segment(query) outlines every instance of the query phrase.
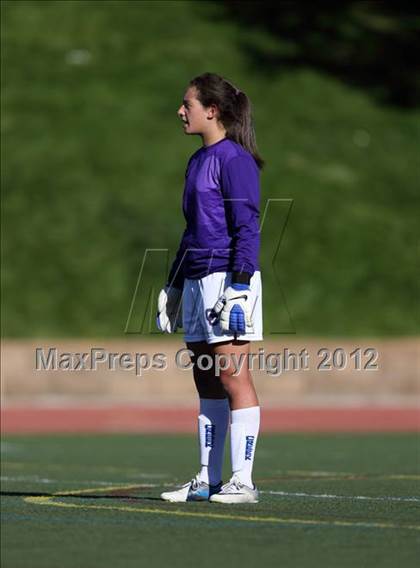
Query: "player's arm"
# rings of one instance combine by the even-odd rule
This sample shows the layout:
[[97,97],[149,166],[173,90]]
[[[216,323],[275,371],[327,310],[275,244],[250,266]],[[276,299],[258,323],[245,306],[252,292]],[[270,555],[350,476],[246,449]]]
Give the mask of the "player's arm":
[[182,290],[184,283],[184,275],[183,264],[185,253],[187,249],[186,238],[186,229],[185,229],[177,252],[169,273],[166,285],[172,287]]
[[183,267],[182,265],[186,249],[185,236],[185,230],[178,250],[169,273],[166,285],[160,292],[158,298],[158,303],[156,320],[157,326],[161,331],[168,333],[174,333],[180,327],[182,327],[182,294],[184,279]]
[[[256,268],[260,244],[259,223],[259,201],[260,197],[259,182],[259,169],[250,156],[239,156],[230,160],[222,169],[222,190],[225,203],[225,208],[229,231],[232,237],[233,261],[233,280],[243,284],[248,284]],[[241,276],[243,273],[248,276]]]
[[222,329],[242,334],[252,330],[251,308],[249,304],[251,278],[256,269],[260,243],[259,222],[259,169],[250,156],[238,156],[230,160],[222,169],[221,175],[222,189],[229,232],[232,238],[233,265],[232,270],[232,282],[216,305],[219,310],[218,318]]

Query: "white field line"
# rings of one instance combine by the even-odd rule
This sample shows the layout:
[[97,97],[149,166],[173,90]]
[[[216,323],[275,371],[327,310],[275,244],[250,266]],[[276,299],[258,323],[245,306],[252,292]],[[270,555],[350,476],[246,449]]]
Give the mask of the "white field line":
[[[1,476],[0,481],[19,482],[28,482],[42,484],[64,484],[87,485],[113,486],[114,485],[119,487],[121,484],[121,482],[115,481],[81,480],[60,480],[45,478],[41,478],[37,476]],[[159,484],[149,483],[143,483],[136,485],[140,488],[150,488],[159,487]]]
[[82,464],[42,464],[35,462],[25,462],[7,461],[4,458],[4,466],[9,468],[18,469],[24,469],[28,467],[36,467],[43,470],[56,470],[60,471],[72,469],[99,470],[102,472],[116,473],[126,475],[130,475],[130,477],[146,478],[157,479],[170,477],[170,474],[158,472],[153,472],[149,473],[139,472],[137,468],[129,467],[128,468],[115,466],[93,466],[95,465],[86,466]]
[[367,473],[345,472],[323,471],[297,470],[278,470],[274,473],[281,475],[293,475],[304,478],[306,477],[315,478],[334,478],[339,477],[344,479],[349,478],[349,480],[354,478],[379,479],[383,480],[388,479],[415,480],[420,480],[420,474],[377,474]]
[[[420,503],[420,497],[396,496],[378,496],[378,497],[358,495],[315,494],[302,492],[292,492],[269,490],[260,490],[260,494],[270,495],[274,495],[282,497],[291,497],[321,499],[352,500],[387,502],[407,502]],[[19,482],[29,482],[43,484],[70,484],[81,485],[120,486],[120,482],[116,481],[92,480],[58,480],[46,478],[40,478],[36,476],[1,476],[0,481]],[[165,486],[172,486],[175,484],[163,483],[165,484],[143,483],[135,486],[139,488],[153,488]]]
[[265,491],[263,490],[259,492],[262,494],[276,495],[286,497],[299,497],[303,498],[326,499],[349,500],[381,501],[390,502],[415,502],[420,503],[420,497],[408,497],[386,496],[381,496],[377,497],[356,495],[357,496],[346,495],[324,494],[314,494],[299,492],[271,491]]

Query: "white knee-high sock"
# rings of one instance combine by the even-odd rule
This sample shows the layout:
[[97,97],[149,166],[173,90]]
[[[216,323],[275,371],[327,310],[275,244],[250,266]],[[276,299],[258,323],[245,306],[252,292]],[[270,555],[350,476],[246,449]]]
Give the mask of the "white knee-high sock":
[[224,445],[229,422],[229,418],[230,412],[228,399],[208,399],[200,398],[200,413],[198,419],[198,425],[200,456],[201,469],[199,475],[200,480],[211,485],[215,485],[221,481],[224,455]]
[[257,440],[259,431],[260,421],[260,406],[234,410],[231,413],[231,452],[232,470],[242,482],[249,487],[253,487],[252,476],[252,471]]

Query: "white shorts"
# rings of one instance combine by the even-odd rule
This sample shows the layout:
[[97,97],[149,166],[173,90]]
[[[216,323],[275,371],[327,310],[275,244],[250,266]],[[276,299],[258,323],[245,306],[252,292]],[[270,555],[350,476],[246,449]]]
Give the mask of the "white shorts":
[[[224,291],[231,283],[232,272],[214,272],[200,279],[185,279],[183,291],[183,318],[184,338],[185,342],[194,342],[205,341],[211,344],[235,339],[235,333],[220,330],[219,324],[212,326],[206,318],[206,310],[212,308]],[[252,309],[253,333],[236,334],[236,339],[245,341],[261,341],[263,338],[262,293],[261,275],[260,271],[256,271],[251,278],[250,285],[251,293],[250,300]]]

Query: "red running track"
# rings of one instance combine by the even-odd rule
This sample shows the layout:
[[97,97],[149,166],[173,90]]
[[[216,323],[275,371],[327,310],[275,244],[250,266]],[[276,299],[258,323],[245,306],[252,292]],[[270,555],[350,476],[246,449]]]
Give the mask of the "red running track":
[[[190,433],[196,431],[197,417],[197,409],[152,408],[124,405],[104,407],[7,407],[2,410],[1,422],[3,434],[46,433],[87,433],[116,432],[161,433]],[[347,408],[283,408],[262,410],[261,429],[266,432],[407,432],[420,431],[420,408],[378,407]]]

